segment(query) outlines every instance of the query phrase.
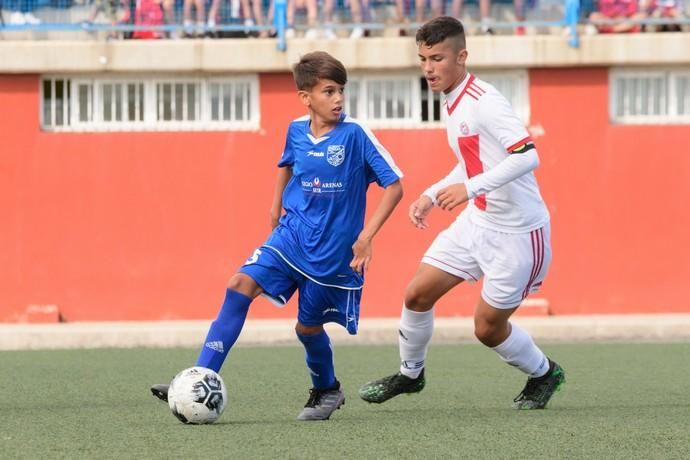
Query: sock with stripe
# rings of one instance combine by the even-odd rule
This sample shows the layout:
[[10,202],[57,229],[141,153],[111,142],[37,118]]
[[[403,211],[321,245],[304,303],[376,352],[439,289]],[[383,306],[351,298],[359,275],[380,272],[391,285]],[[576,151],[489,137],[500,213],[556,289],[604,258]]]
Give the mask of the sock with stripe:
[[549,370],[549,362],[546,356],[536,345],[528,333],[515,324],[511,323],[511,333],[505,341],[493,348],[503,360],[510,365],[519,369],[532,378],[540,377],[546,374]]
[[231,348],[234,344],[239,336],[244,324],[252,298],[231,289],[227,289],[225,299],[215,321],[212,322],[201,350],[197,361],[196,366],[206,367],[218,372],[222,366]]
[[433,334],[434,320],[434,309],[424,312],[418,312],[408,309],[403,305],[399,330],[399,348],[401,361],[400,372],[404,375],[411,378],[417,378],[424,367],[429,343]]
[[305,348],[305,358],[314,388],[322,390],[334,387],[336,380],[334,366],[333,352],[330,339],[325,330],[315,335],[305,335],[297,334],[298,338]]

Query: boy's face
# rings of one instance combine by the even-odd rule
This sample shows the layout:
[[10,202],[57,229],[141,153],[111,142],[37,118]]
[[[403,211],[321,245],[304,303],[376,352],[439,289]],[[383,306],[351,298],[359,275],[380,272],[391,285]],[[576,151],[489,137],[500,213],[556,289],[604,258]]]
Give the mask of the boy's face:
[[457,86],[462,80],[466,74],[465,65],[467,57],[467,49],[462,49],[458,50],[454,42],[450,38],[443,41],[432,46],[429,46],[424,43],[418,43],[418,54],[420,62],[420,66],[423,74],[426,79],[431,90],[435,92],[449,92]]
[[337,123],[343,110],[344,94],[344,85],[341,85],[331,80],[326,79],[322,79],[310,90],[302,90],[298,92],[303,104],[309,108],[313,115],[317,116],[326,123]]

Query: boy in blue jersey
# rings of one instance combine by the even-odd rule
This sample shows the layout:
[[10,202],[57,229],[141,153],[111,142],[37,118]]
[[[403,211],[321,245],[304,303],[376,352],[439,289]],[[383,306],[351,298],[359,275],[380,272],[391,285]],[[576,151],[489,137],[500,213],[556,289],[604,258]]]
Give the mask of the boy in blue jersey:
[[[335,321],[353,334],[357,333],[363,278],[372,256],[372,240],[402,197],[401,173],[390,155],[369,130],[343,112],[344,95],[347,73],[341,62],[324,52],[313,52],[303,56],[293,69],[299,99],[307,107],[309,114],[293,121],[289,127],[284,151],[281,158],[271,213],[273,232],[229,281],[225,299],[216,319],[211,325],[196,364],[218,372],[241,331],[252,300],[261,294],[280,306],[285,305],[295,291],[299,291],[296,335],[305,347],[307,364],[313,385],[306,405],[298,416],[298,420],[325,420],[344,403],[344,392],[335,375],[331,342],[322,324]],[[366,189],[373,181],[385,189],[377,208],[365,224]],[[168,385],[154,385],[151,389],[155,396],[167,401]]]

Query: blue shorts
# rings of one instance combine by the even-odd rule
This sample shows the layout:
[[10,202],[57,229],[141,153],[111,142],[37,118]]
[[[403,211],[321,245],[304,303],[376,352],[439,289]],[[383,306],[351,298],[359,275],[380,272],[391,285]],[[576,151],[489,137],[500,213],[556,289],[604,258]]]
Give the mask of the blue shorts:
[[358,329],[360,300],[362,292],[361,288],[355,289],[330,286],[318,282],[300,271],[270,249],[263,247],[256,250],[239,271],[251,277],[264,291],[263,295],[280,307],[284,306],[298,289],[299,293],[298,304],[298,321],[302,324],[308,326],[322,325],[328,322],[335,322],[346,328],[350,334],[355,335]]

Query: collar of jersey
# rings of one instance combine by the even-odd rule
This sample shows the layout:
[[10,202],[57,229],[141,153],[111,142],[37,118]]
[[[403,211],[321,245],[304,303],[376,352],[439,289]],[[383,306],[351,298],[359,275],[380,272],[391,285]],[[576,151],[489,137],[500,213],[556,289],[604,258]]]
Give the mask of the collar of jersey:
[[313,144],[317,144],[326,140],[331,136],[334,131],[338,128],[339,124],[343,122],[347,116],[345,112],[341,112],[338,122],[335,125],[332,130],[325,134],[317,138],[312,134],[310,129],[311,119],[308,117],[305,121],[305,129],[307,136]]
[[[467,88],[472,82],[476,78],[468,72],[462,82],[454,89],[446,95],[446,107],[449,115],[452,113],[459,103],[465,93]],[[451,99],[454,102],[450,103]]]

